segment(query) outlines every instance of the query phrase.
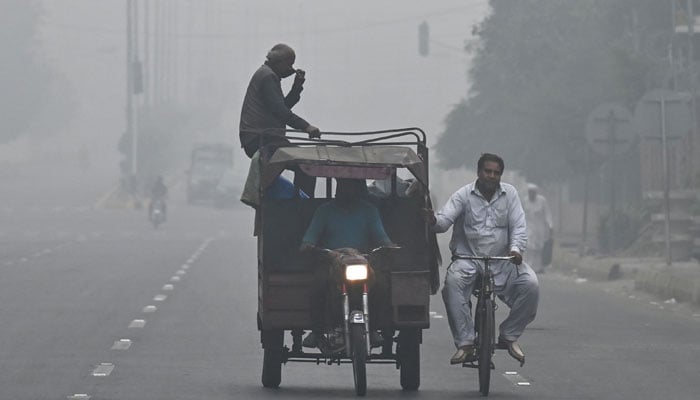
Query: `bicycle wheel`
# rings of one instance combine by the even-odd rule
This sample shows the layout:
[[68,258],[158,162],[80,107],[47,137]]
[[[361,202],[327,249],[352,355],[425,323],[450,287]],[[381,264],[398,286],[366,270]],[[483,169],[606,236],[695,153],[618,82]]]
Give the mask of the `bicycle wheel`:
[[479,313],[478,340],[477,352],[478,360],[479,390],[484,396],[488,396],[490,385],[490,378],[493,350],[494,326],[494,305],[492,299],[486,298],[478,308],[476,313]]
[[366,378],[366,363],[367,355],[366,334],[364,325],[356,324],[351,325],[352,361],[355,388],[357,396],[365,396],[367,387]]

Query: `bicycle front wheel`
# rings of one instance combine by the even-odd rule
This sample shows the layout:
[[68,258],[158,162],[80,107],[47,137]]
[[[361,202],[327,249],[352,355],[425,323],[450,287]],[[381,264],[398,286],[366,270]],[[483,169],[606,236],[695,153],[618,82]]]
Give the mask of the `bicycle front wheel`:
[[488,396],[490,385],[490,379],[492,360],[494,345],[494,331],[495,327],[494,320],[495,317],[493,300],[489,298],[485,298],[478,308],[477,313],[479,313],[478,324],[477,350],[478,362],[479,390],[483,396]]

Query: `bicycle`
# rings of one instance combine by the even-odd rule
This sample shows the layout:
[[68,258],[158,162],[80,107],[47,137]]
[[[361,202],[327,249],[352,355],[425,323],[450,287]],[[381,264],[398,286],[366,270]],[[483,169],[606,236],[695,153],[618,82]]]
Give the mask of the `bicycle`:
[[463,367],[478,368],[479,384],[479,390],[483,396],[488,396],[490,385],[490,375],[491,369],[496,369],[491,360],[496,348],[495,333],[495,308],[496,310],[494,283],[492,272],[490,266],[490,262],[494,260],[506,260],[511,261],[515,258],[512,256],[458,256],[454,258],[470,260],[483,261],[484,265],[483,272],[479,273],[479,279],[473,293],[477,300],[476,310],[474,316],[474,322],[476,337],[474,343],[476,359],[476,365],[473,360],[463,363]]

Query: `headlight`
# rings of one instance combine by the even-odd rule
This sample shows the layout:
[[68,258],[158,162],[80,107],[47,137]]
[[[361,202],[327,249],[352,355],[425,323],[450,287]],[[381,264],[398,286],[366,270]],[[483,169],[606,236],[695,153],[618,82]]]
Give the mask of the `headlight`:
[[363,264],[356,264],[354,265],[347,265],[345,271],[345,275],[347,280],[352,281],[362,280],[366,280],[368,274],[367,269],[368,271],[367,265]]

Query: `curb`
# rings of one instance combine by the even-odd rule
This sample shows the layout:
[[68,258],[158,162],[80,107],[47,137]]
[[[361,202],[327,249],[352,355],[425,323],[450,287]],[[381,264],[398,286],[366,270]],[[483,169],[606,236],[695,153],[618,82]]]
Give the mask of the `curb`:
[[620,279],[634,279],[635,290],[639,290],[669,299],[700,305],[700,265],[697,261],[675,262],[670,267],[665,264],[662,258],[596,257],[588,256],[580,257],[572,251],[563,249],[555,249],[552,268],[566,274],[574,275],[596,281],[610,281]]

